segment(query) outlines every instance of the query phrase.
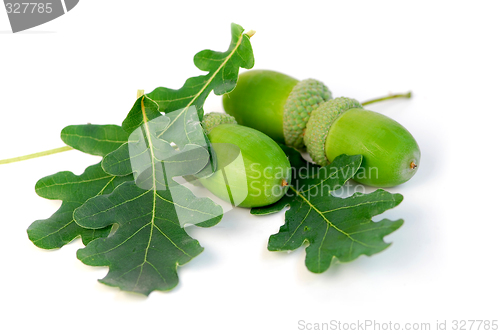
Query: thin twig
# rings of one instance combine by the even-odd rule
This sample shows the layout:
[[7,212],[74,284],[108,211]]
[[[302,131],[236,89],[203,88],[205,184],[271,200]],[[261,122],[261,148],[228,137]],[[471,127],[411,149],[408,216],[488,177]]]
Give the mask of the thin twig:
[[6,164],[27,160],[44,156],[46,156],[57,153],[73,150],[73,148],[69,146],[66,146],[62,147],[45,151],[27,155],[3,160],[0,160],[0,165],[2,164]]
[[390,95],[374,99],[369,100],[362,103],[363,106],[374,103],[392,99],[401,98],[408,98],[408,99],[412,97],[412,95],[411,90],[410,92],[403,94],[390,94]]

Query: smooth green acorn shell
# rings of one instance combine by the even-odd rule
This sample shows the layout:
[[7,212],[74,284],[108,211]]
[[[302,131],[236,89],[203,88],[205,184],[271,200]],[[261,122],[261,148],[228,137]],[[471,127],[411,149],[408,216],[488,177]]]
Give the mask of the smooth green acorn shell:
[[223,96],[223,104],[224,110],[235,118],[238,124],[250,127],[258,130],[266,134],[274,140],[284,143],[283,122],[283,111],[288,97],[295,86],[299,81],[287,75],[276,72],[263,70],[254,70],[245,72],[240,75],[235,89],[231,92]]
[[342,154],[353,155],[359,154],[363,155],[363,162],[354,179],[363,184],[376,187],[392,187],[406,182],[415,174],[420,163],[420,149],[414,137],[402,125],[388,117],[378,113],[360,108],[353,108],[345,112],[335,120],[328,133],[325,144],[325,152],[329,161]]
[[218,197],[239,207],[259,207],[273,204],[284,196],[289,184],[291,175],[291,168],[289,160],[278,144],[268,136],[261,132],[245,126],[234,124],[222,124],[215,127],[208,133],[208,137],[213,147],[217,161],[217,171],[209,177],[200,179],[201,184]]

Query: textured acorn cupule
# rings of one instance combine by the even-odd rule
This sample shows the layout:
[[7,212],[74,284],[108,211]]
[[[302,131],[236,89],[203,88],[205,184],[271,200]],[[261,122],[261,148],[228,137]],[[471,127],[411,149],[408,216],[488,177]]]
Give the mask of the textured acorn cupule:
[[311,112],[324,102],[332,98],[330,91],[323,83],[313,79],[299,81],[287,75],[278,72],[266,70],[252,70],[242,73],[239,77],[236,88],[231,92],[223,96],[223,105],[226,112],[234,117],[239,124],[251,127],[263,132],[275,140],[296,148],[304,147],[303,137]]
[[234,117],[226,114],[221,113],[211,112],[212,113],[205,114],[201,123],[202,127],[204,131],[207,135],[211,132],[212,129],[219,125],[224,124],[238,124]]
[[325,145],[328,133],[336,120],[345,112],[353,108],[362,108],[361,104],[357,101],[352,99],[341,97],[330,100],[320,105],[317,109],[313,111],[310,118],[305,132],[304,141],[308,152],[314,162],[322,166],[326,165],[334,159],[328,159],[325,149]]
[[199,179],[202,185],[218,197],[236,206],[243,207],[259,207],[272,204],[282,198],[287,191],[291,176],[291,168],[289,160],[277,143],[264,133],[246,126],[238,125],[232,116],[218,113],[210,113],[205,116],[202,125],[209,139],[215,154],[217,170],[210,176]]

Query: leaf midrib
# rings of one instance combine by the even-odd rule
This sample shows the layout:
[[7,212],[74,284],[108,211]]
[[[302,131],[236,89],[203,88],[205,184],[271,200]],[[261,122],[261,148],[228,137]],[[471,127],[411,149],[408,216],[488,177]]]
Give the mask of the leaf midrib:
[[154,222],[156,215],[156,199],[157,195],[156,180],[156,160],[154,152],[154,146],[151,137],[151,132],[149,127],[148,120],[145,109],[144,100],[144,95],[141,101],[141,109],[143,118],[143,122],[147,137],[148,143],[147,147],[149,148],[150,152],[152,171],[153,200],[152,207],[151,218],[150,222],[151,226],[149,236],[148,243],[145,250],[144,259],[140,266],[141,268],[137,279],[134,287],[134,291],[139,283],[145,263],[148,263],[147,259],[155,226]]
[[143,121],[149,148],[150,152],[152,171],[152,185],[153,199],[151,215],[151,219],[149,223],[143,226],[140,230],[146,226],[150,225],[149,239],[147,245],[145,249],[144,258],[142,263],[135,267],[136,268],[140,266],[140,271],[138,275],[134,289],[138,286],[143,270],[145,264],[148,263],[157,271],[161,278],[165,281],[165,279],[158,271],[155,266],[151,264],[148,260],[148,256],[151,245],[152,237],[155,229],[159,231],[171,244],[183,253],[190,258],[192,258],[192,256],[186,252],[180,247],[171,239],[155,224],[156,214],[157,196],[165,200],[157,193],[156,176],[156,159],[155,155],[153,142],[151,138],[151,132],[149,126],[144,104],[144,96],[141,102],[141,109],[143,117]]
[[231,51],[228,56],[224,58],[224,60],[217,69],[207,81],[204,85],[180,113],[176,117],[165,129],[164,131],[160,133],[159,137],[161,137],[171,126],[173,124],[177,121],[180,116],[186,112],[186,111],[198,98],[204,92],[214,79],[216,76],[232,57],[237,51],[243,39],[244,34],[242,33],[239,38],[234,47]]
[[120,140],[102,139],[98,139],[98,138],[86,135],[72,134],[66,134],[63,136],[70,137],[74,137],[87,139],[98,142],[117,143],[123,144],[127,141]]
[[[321,216],[325,222],[339,232],[343,234],[348,238],[354,242],[356,242],[366,247],[373,248],[373,246],[364,243],[354,238],[348,233],[339,228],[335,225],[328,219],[324,215],[319,209],[303,196],[301,192],[300,192],[292,186],[289,187],[305,202]],[[321,249],[321,244],[320,247]]]
[[83,180],[74,181],[61,183],[54,183],[49,185],[43,184],[43,186],[37,187],[37,190],[42,190],[47,189],[52,187],[61,186],[71,185],[75,184],[86,183],[103,180],[103,179],[112,178],[113,180],[114,176],[108,175],[107,175],[103,177],[89,179]]

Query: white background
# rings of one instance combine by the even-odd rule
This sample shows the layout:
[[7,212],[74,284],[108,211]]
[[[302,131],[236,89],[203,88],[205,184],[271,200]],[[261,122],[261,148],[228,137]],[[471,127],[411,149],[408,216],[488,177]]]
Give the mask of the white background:
[[[500,55],[499,44],[499,1],[302,1],[298,2],[246,1],[97,1],[83,0],[65,16],[25,32],[12,35],[5,10],[0,9],[0,160],[64,146],[58,135],[63,127],[72,124],[120,124],[134,102],[137,88],[148,92],[159,86],[179,88],[188,77],[202,74],[191,61],[195,53],[206,48],[225,52],[230,42],[230,22],[258,31],[252,39],[257,68],[278,70],[300,79],[315,78],[327,84],[335,96],[348,96],[362,101],[392,92],[414,91],[413,99],[374,104],[368,108],[392,117],[410,130],[420,144],[422,159],[419,172],[410,182],[390,190],[405,195],[401,205],[379,217],[404,218],[404,226],[384,239],[394,244],[382,253],[332,267],[324,274],[312,274],[306,270],[304,247],[289,254],[268,252],[266,239],[283,225],[284,212],[266,217],[252,217],[245,208],[227,213],[219,225],[209,229],[189,228],[189,234],[200,241],[206,251],[179,270],[180,284],[171,292],[154,292],[147,298],[97,283],[108,269],[89,267],[76,260],[75,251],[83,246],[79,239],[57,251],[44,251],[32,245],[25,231],[34,220],[48,218],[61,204],[38,197],[33,190],[37,179],[66,169],[78,174],[100,159],[74,151],[8,165],[1,165],[0,208],[1,239],[0,246],[0,296],[3,308],[0,314],[1,333],[149,333],[301,333],[299,323],[370,320],[386,323],[431,323],[434,330],[437,321],[446,321],[450,332],[453,320],[500,320],[498,241],[500,231],[498,213]],[[222,111],[221,98],[211,95],[206,104],[205,111]]]

